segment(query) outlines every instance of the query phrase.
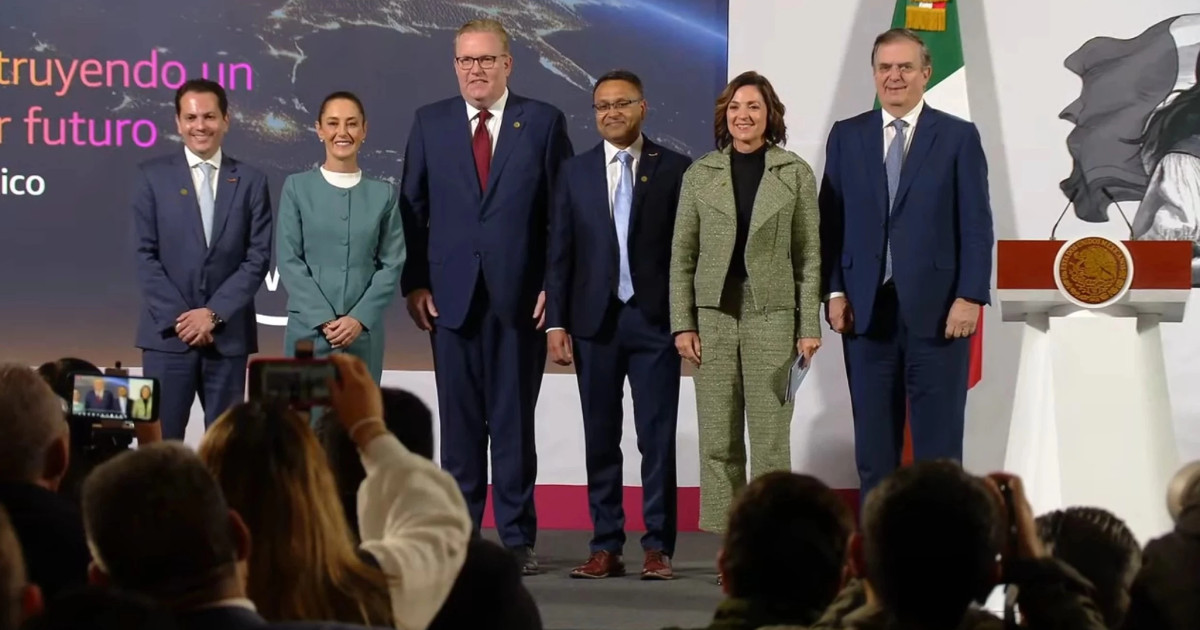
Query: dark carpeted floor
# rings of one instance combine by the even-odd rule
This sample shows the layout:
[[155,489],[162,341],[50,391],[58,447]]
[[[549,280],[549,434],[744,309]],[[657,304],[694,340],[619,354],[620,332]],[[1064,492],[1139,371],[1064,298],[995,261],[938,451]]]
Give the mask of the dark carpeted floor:
[[[723,595],[720,586],[716,584],[715,560],[721,542],[718,536],[704,533],[685,533],[680,535],[673,563],[677,578],[671,581],[643,581],[639,579],[642,555],[638,542],[642,532],[628,532],[625,550],[628,577],[597,580],[572,579],[569,575],[571,569],[587,559],[590,531],[539,531],[537,550],[543,573],[525,578],[527,586],[538,603],[546,630],[656,630],[672,626],[691,628],[706,626]],[[485,531],[485,537],[498,541],[494,531]]]

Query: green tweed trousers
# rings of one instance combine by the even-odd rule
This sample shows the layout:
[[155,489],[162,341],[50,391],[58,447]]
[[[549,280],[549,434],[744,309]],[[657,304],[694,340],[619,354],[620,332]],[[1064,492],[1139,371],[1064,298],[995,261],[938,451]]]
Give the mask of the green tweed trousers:
[[791,469],[790,428],[795,403],[784,402],[789,369],[796,356],[796,314],[795,310],[756,311],[748,283],[728,282],[724,290],[721,308],[698,308],[697,320],[701,345],[701,364],[694,373],[699,433],[701,506],[699,526],[704,531],[721,533],[725,531],[730,507],[735,496],[747,483],[746,469],[747,457],[745,434],[749,430],[749,458],[751,479],[771,471]]

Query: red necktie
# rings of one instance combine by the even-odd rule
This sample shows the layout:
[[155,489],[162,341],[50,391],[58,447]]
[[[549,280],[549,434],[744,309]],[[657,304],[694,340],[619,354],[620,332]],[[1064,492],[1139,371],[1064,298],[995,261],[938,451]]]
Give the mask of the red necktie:
[[491,118],[491,112],[485,109],[478,113],[478,122],[473,137],[472,143],[474,158],[479,180],[481,192],[486,190],[487,183],[490,171],[491,149],[491,139],[485,123]]

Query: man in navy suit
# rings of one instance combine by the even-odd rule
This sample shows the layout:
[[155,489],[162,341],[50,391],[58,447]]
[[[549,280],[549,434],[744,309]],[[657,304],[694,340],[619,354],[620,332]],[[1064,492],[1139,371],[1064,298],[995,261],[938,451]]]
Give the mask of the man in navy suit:
[[593,106],[602,143],[564,163],[556,186],[547,269],[547,330],[549,351],[556,364],[576,366],[584,421],[590,511],[594,527],[589,560],[572,571],[572,577],[601,578],[625,574],[621,548],[625,544],[621,446],[624,382],[628,376],[633,396],[635,425],[642,462],[643,511],[647,530],[641,541],[645,553],[641,575],[643,579],[673,579],[671,563],[677,532],[675,444],[681,365],[669,324],[668,282],[672,236],[682,177],[692,160],[649,141],[640,131],[647,108],[640,79],[629,71],[617,70],[600,77],[593,88]]
[[185,149],[141,163],[133,207],[137,246],[137,273],[143,300],[137,334],[137,346],[143,350],[143,374],[159,379],[162,388],[160,415],[164,439],[183,439],[193,401],[199,393],[207,427],[230,406],[243,400],[247,356],[257,350],[256,318],[253,300],[267,272],[271,252],[272,224],[267,178],[262,172],[221,152],[221,143],[229,125],[227,96],[223,88],[213,81],[198,79],[185,82],[175,93],[178,130]]
[[550,105],[510,93],[506,83],[513,66],[506,30],[494,20],[476,20],[463,25],[456,35],[454,61],[461,95],[421,107],[416,113],[406,150],[400,203],[410,255],[400,281],[410,314],[420,329],[431,332],[439,406],[442,466],[458,480],[477,528],[481,525],[487,493],[487,452],[490,437],[494,515],[502,543],[516,554],[526,574],[536,573],[536,517],[533,494],[537,470],[534,435],[534,410],[545,364],[544,301],[543,288],[550,200],[559,164],[573,153],[562,112]]
[[823,261],[828,323],[842,336],[854,418],[856,455],[863,497],[899,465],[908,405],[915,460],[946,458],[961,460],[969,358],[969,337],[974,333],[982,305],[989,303],[993,236],[986,161],[976,126],[924,104],[924,93],[933,65],[923,41],[909,29],[893,29],[877,37],[871,56],[881,108],[836,123],[830,133],[820,200]]
[[98,378],[93,380],[93,390],[88,392],[85,396],[84,401],[84,407],[86,411],[110,412],[119,410],[116,400],[112,392],[107,391],[104,379]]

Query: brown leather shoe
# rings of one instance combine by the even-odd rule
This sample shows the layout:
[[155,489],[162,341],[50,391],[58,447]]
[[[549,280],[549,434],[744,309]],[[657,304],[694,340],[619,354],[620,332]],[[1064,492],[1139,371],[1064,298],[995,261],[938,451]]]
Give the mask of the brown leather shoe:
[[620,555],[607,551],[598,551],[591,554],[585,563],[573,569],[569,575],[573,578],[598,579],[610,577],[617,577],[625,575],[625,566]]
[[675,577],[669,556],[658,550],[648,550],[645,554],[645,558],[641,575],[641,579],[646,580],[671,580]]

